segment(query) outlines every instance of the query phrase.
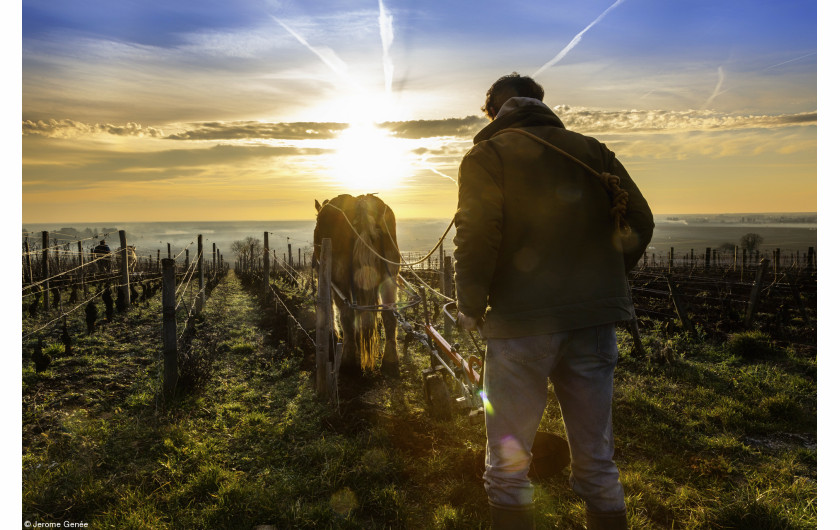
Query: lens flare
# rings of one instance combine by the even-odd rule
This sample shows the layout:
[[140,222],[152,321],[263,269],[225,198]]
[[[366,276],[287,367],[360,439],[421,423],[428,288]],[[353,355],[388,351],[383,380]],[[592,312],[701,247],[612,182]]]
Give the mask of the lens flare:
[[513,436],[506,436],[500,441],[499,452],[501,458],[502,464],[508,471],[521,471],[529,466],[531,455]]
[[487,397],[486,392],[483,390],[478,393],[482,399],[485,414],[490,415],[494,414],[492,405]]

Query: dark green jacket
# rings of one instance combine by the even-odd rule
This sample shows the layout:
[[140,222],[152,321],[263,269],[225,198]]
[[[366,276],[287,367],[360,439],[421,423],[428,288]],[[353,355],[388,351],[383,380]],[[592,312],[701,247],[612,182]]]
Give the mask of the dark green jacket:
[[[458,207],[455,217],[455,279],[459,312],[474,318],[486,317],[483,333],[487,338],[508,338],[557,332],[630,319],[632,308],[624,275],[637,264],[651,238],[654,224],[649,206],[615,155],[597,140],[566,130],[557,115],[545,105],[532,103],[500,116],[481,131],[460,165]],[[554,150],[516,132],[495,133],[513,127],[521,128],[563,149],[600,173],[606,171],[621,177],[621,187],[631,194],[625,217],[633,231],[629,239],[617,242],[608,194],[597,178]]]

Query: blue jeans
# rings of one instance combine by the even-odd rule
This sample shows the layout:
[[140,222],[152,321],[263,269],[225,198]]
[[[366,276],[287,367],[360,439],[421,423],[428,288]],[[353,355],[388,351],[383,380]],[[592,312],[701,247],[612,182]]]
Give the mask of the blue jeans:
[[487,445],[484,480],[490,503],[504,506],[518,506],[532,504],[534,487],[527,476],[531,459],[531,447],[546,405],[547,393],[547,378],[551,379],[561,408],[571,453],[571,470],[570,483],[573,489],[586,503],[588,509],[599,512],[619,511],[625,508],[624,494],[613,458],[614,447],[611,414],[613,391],[613,376],[618,354],[614,323],[545,335],[506,339],[488,339],[484,371],[484,390]]

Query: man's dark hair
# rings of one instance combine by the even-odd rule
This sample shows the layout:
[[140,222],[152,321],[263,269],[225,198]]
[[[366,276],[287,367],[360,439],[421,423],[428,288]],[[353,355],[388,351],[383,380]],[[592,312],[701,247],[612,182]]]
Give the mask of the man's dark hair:
[[544,91],[542,87],[531,78],[527,76],[520,76],[518,73],[514,72],[500,78],[488,89],[484,106],[481,109],[489,118],[494,119],[502,105],[511,97],[530,97],[542,101],[544,96]]

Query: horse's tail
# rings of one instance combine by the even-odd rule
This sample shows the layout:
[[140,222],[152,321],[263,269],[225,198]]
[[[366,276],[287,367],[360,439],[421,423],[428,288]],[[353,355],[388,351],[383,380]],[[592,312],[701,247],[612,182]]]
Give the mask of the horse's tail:
[[[362,196],[357,204],[353,224],[359,236],[354,245],[353,252],[353,275],[354,293],[360,306],[374,306],[378,304],[378,286],[382,283],[385,263],[378,258],[373,250],[378,248],[381,236],[378,224],[382,213],[375,200],[368,200]],[[379,334],[376,329],[377,311],[361,310],[356,314],[359,343],[359,350],[362,370],[373,369],[379,349]]]

